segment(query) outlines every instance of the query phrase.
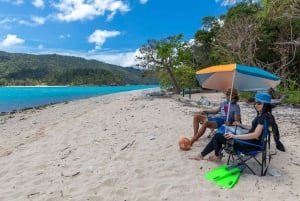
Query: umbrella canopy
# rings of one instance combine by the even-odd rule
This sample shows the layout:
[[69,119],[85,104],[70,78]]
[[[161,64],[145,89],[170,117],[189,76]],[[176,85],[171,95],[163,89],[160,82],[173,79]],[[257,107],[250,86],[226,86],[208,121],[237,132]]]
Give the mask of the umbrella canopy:
[[222,91],[226,91],[229,88],[235,88],[239,91],[250,91],[267,90],[276,86],[280,83],[280,78],[277,76],[269,72],[259,68],[255,67],[247,66],[239,64],[229,64],[225,65],[221,65],[213,66],[206,68],[200,70],[196,72],[196,77],[200,84],[203,88],[214,89]]

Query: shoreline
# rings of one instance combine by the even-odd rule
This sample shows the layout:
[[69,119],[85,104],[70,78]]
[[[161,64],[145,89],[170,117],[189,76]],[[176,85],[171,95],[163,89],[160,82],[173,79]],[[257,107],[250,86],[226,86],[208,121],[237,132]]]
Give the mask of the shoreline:
[[[274,110],[274,115],[278,123],[282,141],[288,151],[284,153],[278,151],[271,161],[271,169],[280,170],[282,175],[277,177],[268,175],[264,177],[243,173],[237,185],[231,190],[223,189],[204,179],[204,174],[211,169],[226,162],[215,163],[206,160],[200,161],[192,161],[187,158],[200,152],[209,140],[206,134],[195,143],[190,151],[179,151],[177,143],[181,136],[191,137],[192,131],[192,117],[193,113],[211,105],[198,105],[199,99],[204,97],[211,101],[213,106],[219,103],[224,97],[219,93],[204,93],[197,95],[193,94],[191,99],[177,95],[173,95],[166,97],[146,96],[145,92],[139,90],[106,95],[51,105],[41,109],[34,109],[8,115],[0,116],[1,131],[0,150],[0,200],[30,200],[34,201],[47,200],[63,201],[68,200],[113,200],[146,201],[168,200],[177,201],[191,201],[201,199],[219,201],[229,198],[234,201],[247,200],[287,200],[298,200],[300,196],[298,175],[300,163],[299,138],[297,134],[300,132],[300,110],[292,108],[282,108],[278,105]],[[241,103],[243,122],[249,123],[254,114],[252,105]],[[254,192],[249,196],[249,191]]]
[[[118,93],[126,91],[144,90],[157,89],[157,85],[126,85],[122,86],[45,86],[47,87],[39,86],[12,86],[2,87],[1,93],[5,94],[2,98],[0,108],[0,115],[3,113],[14,113],[19,111],[42,107],[49,105],[77,100],[82,99],[100,96],[109,94]],[[36,88],[33,90],[27,90],[27,88]]]
[[[155,88],[151,88],[147,89],[143,89],[133,90],[134,91],[142,91],[144,95],[145,94],[152,90],[153,92],[154,90],[154,94],[150,95],[155,98],[163,97],[167,96],[166,97],[170,98],[170,96],[177,97],[178,100],[182,102],[190,103],[190,106],[198,107],[202,104],[198,101],[201,101],[202,95],[206,96],[209,94],[213,94],[220,93],[221,95],[221,92],[216,92],[211,90],[192,93],[190,99],[188,94],[185,94],[185,96],[171,94],[173,95],[169,95],[166,93],[161,93],[160,89],[158,90]],[[0,112],[0,117],[3,116],[17,113],[21,113],[25,111],[36,110],[41,110],[49,106],[52,106],[58,104],[67,104],[70,102],[87,99],[98,97],[101,96],[110,95],[112,94],[102,94],[104,95],[100,95],[82,98],[71,100],[57,102],[53,102],[41,105],[22,108],[23,109],[15,109],[10,111],[4,112]],[[300,109],[300,107],[298,107],[291,105],[278,103],[274,103],[275,107],[287,108],[296,109]],[[216,101],[212,101],[212,103],[215,107],[218,103]],[[113,94],[124,93],[124,92],[120,91],[122,92],[113,93]],[[247,102],[242,102],[245,103]]]

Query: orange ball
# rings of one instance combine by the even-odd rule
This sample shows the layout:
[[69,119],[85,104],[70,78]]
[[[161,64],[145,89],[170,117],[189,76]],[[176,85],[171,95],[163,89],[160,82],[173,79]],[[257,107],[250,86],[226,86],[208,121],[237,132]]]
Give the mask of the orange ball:
[[178,143],[180,149],[185,151],[190,149],[191,145],[191,142],[189,138],[185,137],[181,137]]

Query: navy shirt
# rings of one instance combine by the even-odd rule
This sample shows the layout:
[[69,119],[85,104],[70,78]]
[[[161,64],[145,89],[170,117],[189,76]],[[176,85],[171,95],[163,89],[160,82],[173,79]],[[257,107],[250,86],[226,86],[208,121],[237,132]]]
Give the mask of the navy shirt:
[[[250,128],[249,133],[254,132],[257,126],[259,125],[263,125],[264,123],[264,121],[268,121],[269,117],[270,119],[270,114],[266,113],[262,114],[257,115],[254,119],[253,118],[251,129]],[[262,135],[260,135],[259,140],[255,139],[249,140],[251,142],[256,144],[260,144],[261,139]]]

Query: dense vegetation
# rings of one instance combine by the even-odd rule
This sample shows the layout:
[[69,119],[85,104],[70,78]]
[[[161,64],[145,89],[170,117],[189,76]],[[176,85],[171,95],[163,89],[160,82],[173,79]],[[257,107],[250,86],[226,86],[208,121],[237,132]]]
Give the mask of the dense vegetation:
[[132,68],[125,68],[118,66],[108,64],[94,60],[87,60],[79,57],[63,56],[54,54],[52,55],[42,55],[20,54],[0,52],[0,86],[15,85],[91,85],[105,85],[150,84],[156,84],[158,80],[153,78],[144,76],[144,71]]
[[140,48],[139,65],[144,68],[149,69],[159,77],[161,86],[170,87],[178,94],[182,88],[191,87],[199,87],[195,77],[195,72],[200,69],[210,66],[221,64],[236,63],[252,66],[260,67],[277,75],[281,78],[281,84],[277,90],[285,97],[287,101],[300,103],[300,17],[300,1],[288,0],[262,0],[258,1],[244,0],[231,7],[226,14],[218,18],[210,16],[202,18],[202,29],[196,31],[193,41],[184,41],[182,34],[171,36],[158,40],[154,39],[150,40]]

